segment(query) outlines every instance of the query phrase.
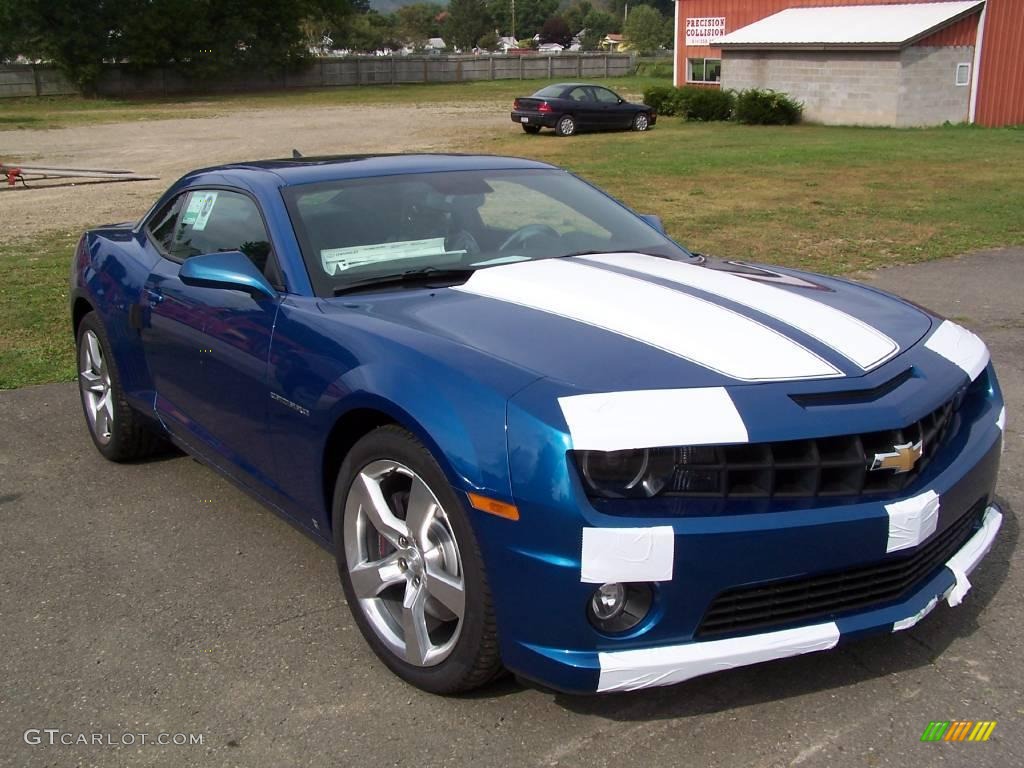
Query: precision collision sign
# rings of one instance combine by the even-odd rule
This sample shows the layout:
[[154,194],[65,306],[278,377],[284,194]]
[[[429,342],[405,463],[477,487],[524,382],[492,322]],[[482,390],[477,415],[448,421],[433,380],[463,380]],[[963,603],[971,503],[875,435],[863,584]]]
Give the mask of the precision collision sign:
[[695,17],[686,19],[686,46],[709,46],[717,44],[726,32],[726,17]]

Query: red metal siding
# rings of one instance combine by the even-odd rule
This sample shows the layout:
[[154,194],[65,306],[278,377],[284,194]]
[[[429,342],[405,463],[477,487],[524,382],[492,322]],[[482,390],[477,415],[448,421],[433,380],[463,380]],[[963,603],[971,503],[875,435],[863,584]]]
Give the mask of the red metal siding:
[[1024,6],[1021,0],[988,0],[982,36],[982,55],[979,70],[979,84],[975,122],[988,126],[1015,125],[1024,124]]
[[[980,67],[976,117],[977,123],[990,126],[1024,123],[1024,0],[987,0],[987,6]],[[675,54],[679,85],[685,84],[687,59],[704,57],[721,58],[721,49],[704,46],[685,47],[685,20],[689,17],[725,17],[728,33],[787,8],[927,2],[935,0],[677,0],[677,21]],[[974,14],[917,43],[923,46],[973,45],[979,16]]]
[[929,47],[974,46],[979,18],[978,14],[971,15],[915,43],[916,46]]

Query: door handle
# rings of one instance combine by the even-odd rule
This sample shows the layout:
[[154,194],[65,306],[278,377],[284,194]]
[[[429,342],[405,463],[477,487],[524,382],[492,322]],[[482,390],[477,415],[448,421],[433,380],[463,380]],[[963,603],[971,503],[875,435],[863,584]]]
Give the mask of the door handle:
[[164,297],[162,293],[159,289],[151,289],[147,288],[146,291],[149,301],[151,307],[155,306],[164,301]]

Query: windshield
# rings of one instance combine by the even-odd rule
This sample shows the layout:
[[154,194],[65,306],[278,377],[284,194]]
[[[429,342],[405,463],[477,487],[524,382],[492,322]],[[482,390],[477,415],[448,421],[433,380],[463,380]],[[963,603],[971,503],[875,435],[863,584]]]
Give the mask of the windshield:
[[464,171],[399,175],[327,182],[286,188],[284,194],[316,294],[327,297],[348,286],[413,271],[470,270],[519,261],[560,257],[589,252],[639,252],[679,259],[690,259],[690,254],[609,197],[564,171],[540,170]]

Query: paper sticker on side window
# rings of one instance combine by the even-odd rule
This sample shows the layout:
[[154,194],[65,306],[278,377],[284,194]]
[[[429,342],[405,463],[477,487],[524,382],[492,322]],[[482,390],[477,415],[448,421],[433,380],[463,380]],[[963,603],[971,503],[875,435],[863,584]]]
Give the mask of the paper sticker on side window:
[[187,208],[182,219],[182,225],[190,225],[194,231],[204,231],[218,196],[218,192],[201,192],[192,194]]
[[379,262],[445,256],[462,255],[466,251],[445,251],[445,237],[420,240],[394,242],[321,250],[320,254],[323,268],[328,275],[336,275],[346,270]]

